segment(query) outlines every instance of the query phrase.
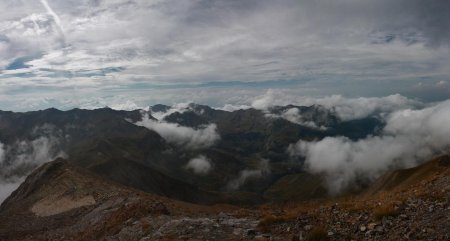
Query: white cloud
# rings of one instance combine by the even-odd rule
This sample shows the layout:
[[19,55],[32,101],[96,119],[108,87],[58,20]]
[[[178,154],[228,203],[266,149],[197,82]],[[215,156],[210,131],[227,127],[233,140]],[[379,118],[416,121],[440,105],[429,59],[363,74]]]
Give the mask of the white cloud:
[[14,191],[18,188],[23,181],[24,180],[20,180],[12,182],[5,182],[2,180],[0,180],[0,204]]
[[263,177],[269,174],[271,170],[270,169],[270,165],[269,160],[265,159],[261,159],[256,169],[247,169],[243,170],[240,172],[238,177],[229,181],[227,185],[227,189],[233,191],[237,190],[249,180],[254,179],[258,179]]
[[142,120],[134,124],[145,127],[158,133],[168,142],[184,148],[191,149],[198,149],[207,148],[213,146],[216,142],[220,140],[220,136],[217,131],[217,128],[215,124],[211,124],[201,127],[197,129],[181,126],[177,124],[164,122],[155,120],[149,118],[148,114],[144,114]]
[[237,110],[243,110],[251,108],[250,106],[246,105],[236,105],[230,104],[226,104],[222,107],[217,108],[215,109],[231,112],[233,112]]
[[372,136],[356,141],[352,141],[344,137],[327,137],[322,140],[310,142],[300,141],[289,147],[290,155],[300,155],[306,158],[305,163],[308,170],[314,173],[326,173],[329,190],[333,193],[337,193],[353,184],[356,179],[373,180],[389,169],[411,167],[428,159],[437,154],[449,153],[450,149],[449,129],[450,117],[450,100],[419,110],[405,109],[394,112],[386,117],[387,124],[380,136]]
[[174,113],[183,113],[187,111],[191,111],[190,104],[193,102],[185,102],[181,103],[178,103],[174,105],[173,105],[166,111],[158,112],[152,111],[151,113],[152,117],[156,118],[158,120],[163,121],[165,117],[170,115]]
[[47,0],[40,0],[42,4],[50,15],[51,15],[54,21],[58,28],[60,34],[63,41],[63,46],[65,46],[65,36],[64,29],[62,25],[61,21],[59,17],[54,11],[48,3]]
[[227,185],[227,189],[233,191],[237,190],[250,179],[257,179],[262,177],[263,176],[263,172],[260,170],[244,170],[240,172],[238,177],[237,178],[230,181]]
[[209,173],[211,171],[212,167],[212,166],[209,159],[205,156],[204,155],[200,155],[195,158],[192,159],[187,163],[186,168],[191,170],[195,173],[200,175],[204,175]]
[[316,129],[325,130],[328,128],[325,126],[319,126],[313,121],[309,120],[300,114],[300,112],[298,108],[291,108],[284,111],[280,114],[274,114],[269,112],[265,114],[266,117],[273,118],[282,118],[287,120],[293,123],[305,126]]
[[14,146],[14,158],[11,165],[6,167],[5,169],[13,170],[28,165],[38,166],[48,161],[52,161],[58,157],[66,156],[63,152],[57,151],[55,149],[58,143],[57,139],[50,137],[40,137],[31,141],[21,141],[17,142]]
[[[288,92],[270,89],[264,94],[255,98],[252,102],[252,106],[257,109],[267,110],[268,108],[279,105],[287,105],[292,104],[302,106],[320,105],[331,110],[335,111],[338,116],[343,120],[349,120],[363,118],[373,114],[388,114],[394,111],[401,109],[416,108],[424,105],[423,103],[410,99],[399,94],[391,95],[384,97],[368,97],[350,98],[339,95],[334,95],[323,97],[313,97],[297,96]],[[293,116],[289,113],[286,117],[292,119]]]
[[5,156],[4,158],[5,153],[4,152],[4,147],[3,143],[0,142],[0,166],[3,165],[4,160]]
[[318,99],[317,103],[326,107],[334,109],[339,116],[344,120],[348,120],[362,118],[366,117],[371,114],[376,113],[381,113],[385,114],[402,109],[410,108],[423,105],[420,102],[412,100],[398,94],[383,97],[363,98],[365,97],[355,98],[346,98],[340,95],[335,95],[328,97]]
[[77,107],[81,109],[86,109],[90,110],[102,108],[107,107],[116,110],[124,110],[129,111],[141,109],[146,109],[143,107],[139,106],[134,102],[133,101],[121,98],[114,98],[114,99],[110,101],[106,101],[100,98],[96,98],[90,101],[88,100],[84,100],[84,102],[79,102],[77,106],[75,103],[71,103],[73,107]]
[[42,136],[29,141],[27,140],[19,141],[11,145],[6,146],[0,143],[0,203],[12,193],[24,180],[27,175],[35,168],[47,162],[52,161],[59,157],[66,157],[66,154],[58,149],[58,139],[53,136]]
[[[134,92],[140,88],[152,89],[156,84],[175,84],[174,96],[180,93],[185,94],[190,85],[200,84],[219,83],[218,91],[226,89],[232,97],[234,90],[260,83],[268,88],[278,88],[285,81],[299,81],[299,85],[283,87],[309,89],[326,94],[330,93],[384,95],[398,92],[418,81],[449,81],[448,26],[448,14],[442,10],[449,4],[442,0],[437,4],[424,4],[417,0],[396,2],[388,1],[362,1],[357,4],[349,0],[311,2],[290,0],[274,1],[229,1],[225,0],[209,1],[145,1],[141,0],[93,1],[89,0],[45,1],[20,1],[2,0],[0,6],[0,79],[0,93],[6,98],[19,93],[26,95],[31,92],[42,97],[57,96],[59,91],[69,95],[76,89],[81,96],[126,94],[140,98],[146,94]],[[27,61],[19,73],[13,68],[7,71],[6,66],[21,57],[33,56],[40,53],[34,60]],[[153,91],[161,99],[166,99],[163,92]],[[227,88],[231,79],[238,87]],[[67,44],[60,44],[63,34]],[[207,86],[201,90],[212,92]],[[263,81],[275,81],[269,85]]]

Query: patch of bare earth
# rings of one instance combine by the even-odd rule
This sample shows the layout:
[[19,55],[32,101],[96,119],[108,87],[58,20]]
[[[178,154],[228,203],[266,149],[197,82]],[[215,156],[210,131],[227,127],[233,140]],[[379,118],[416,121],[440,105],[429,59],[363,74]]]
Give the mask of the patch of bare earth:
[[69,211],[73,209],[79,208],[85,206],[94,205],[96,202],[93,196],[88,196],[79,198],[75,198],[63,196],[63,197],[54,196],[43,199],[34,204],[31,208],[31,211],[36,215],[41,217],[45,217],[58,214]]

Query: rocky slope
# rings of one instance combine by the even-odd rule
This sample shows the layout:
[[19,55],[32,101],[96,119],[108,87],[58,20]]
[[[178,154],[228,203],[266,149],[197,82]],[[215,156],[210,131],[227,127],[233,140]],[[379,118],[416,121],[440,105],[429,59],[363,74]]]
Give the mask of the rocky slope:
[[242,207],[227,205],[204,206],[186,203],[143,192],[117,184],[81,168],[72,165],[63,160],[59,160],[46,164],[35,171],[26,180],[0,207],[0,240],[449,240],[450,214],[450,156],[442,156],[415,168],[391,172],[382,177],[369,189],[364,193],[336,198]]
[[[206,222],[206,217],[215,216],[218,209],[228,211],[236,209],[230,206],[201,206],[177,201],[132,189],[110,181],[85,170],[72,165],[64,160],[60,159],[44,165],[32,173],[26,180],[0,207],[0,240],[139,240],[145,236],[157,237],[167,235],[169,240],[170,233],[179,227],[186,228],[185,223],[199,223]],[[247,223],[246,219],[242,220],[227,216],[223,221],[230,222],[229,229],[233,227],[233,222]],[[237,237],[224,229],[220,235],[224,237]]]
[[265,207],[266,213],[262,227],[267,231],[272,233],[273,237],[281,236],[285,237],[286,233],[291,233],[292,240],[450,240],[450,235],[448,231],[450,227],[450,156],[446,155],[434,159],[424,164],[414,168],[390,172],[377,180],[368,190],[361,194],[319,201],[309,201],[304,203]]

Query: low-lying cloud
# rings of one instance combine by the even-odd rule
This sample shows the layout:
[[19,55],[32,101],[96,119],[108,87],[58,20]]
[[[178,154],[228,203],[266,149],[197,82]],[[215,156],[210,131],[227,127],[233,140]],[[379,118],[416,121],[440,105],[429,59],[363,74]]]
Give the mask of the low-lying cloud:
[[203,155],[200,155],[192,159],[187,163],[186,167],[188,170],[192,170],[195,174],[201,175],[205,175],[209,173],[210,172],[212,168],[212,163],[211,165],[210,159]]
[[370,97],[348,98],[341,95],[334,95],[317,98],[301,96],[291,95],[283,91],[269,90],[264,94],[257,97],[252,101],[251,106],[256,109],[267,110],[271,107],[276,106],[283,106],[291,104],[302,106],[306,106],[319,105],[333,111],[343,120],[347,120],[360,119],[375,114],[385,115],[398,110],[416,108],[424,106],[421,102],[407,98],[399,94],[396,94],[383,97]]
[[218,108],[215,109],[226,111],[229,112],[233,112],[239,110],[243,110],[251,108],[251,106],[245,105],[236,105],[230,104],[226,104],[222,107]]
[[203,126],[197,129],[192,128],[178,125],[178,124],[155,120],[150,118],[148,114],[144,114],[144,115],[141,121],[135,123],[136,125],[145,127],[156,132],[164,138],[168,142],[187,149],[200,149],[207,148],[212,146],[220,140],[220,136],[217,131],[217,127],[215,124],[211,124]]
[[152,117],[156,118],[156,119],[161,121],[164,120],[165,117],[170,115],[174,113],[183,113],[187,111],[192,111],[191,104],[193,103],[187,102],[185,103],[178,103],[172,106],[168,109],[164,111],[151,111]]
[[438,154],[449,153],[450,147],[450,130],[449,126],[450,120],[450,101],[445,101],[430,107],[417,110],[411,109],[398,110],[386,116],[386,124],[380,136],[372,136],[356,141],[343,137],[328,137],[318,141],[308,142],[302,140],[292,145],[288,149],[291,155],[305,157],[305,165],[309,172],[326,174],[328,188],[331,193],[338,193],[355,184],[355,179],[370,181],[375,179],[388,170],[394,168],[402,168],[414,166]]
[[248,169],[242,170],[237,178],[231,180],[227,185],[227,189],[231,191],[235,191],[237,190],[249,180],[252,179],[258,179],[270,174],[270,165],[269,160],[265,159],[261,159],[256,169]]
[[45,163],[53,160],[59,157],[66,157],[66,154],[59,149],[58,144],[59,143],[57,138],[49,136],[42,136],[32,140],[25,140],[19,141],[11,145],[5,145],[1,143],[0,144],[0,203],[10,195],[23,181],[30,172],[39,166]]
[[289,121],[290,122],[304,126],[316,129],[325,130],[328,128],[324,125],[320,125],[311,120],[311,119],[306,117],[301,114],[298,108],[291,108],[286,110],[279,114],[267,113],[266,112],[266,117],[278,118],[282,118]]

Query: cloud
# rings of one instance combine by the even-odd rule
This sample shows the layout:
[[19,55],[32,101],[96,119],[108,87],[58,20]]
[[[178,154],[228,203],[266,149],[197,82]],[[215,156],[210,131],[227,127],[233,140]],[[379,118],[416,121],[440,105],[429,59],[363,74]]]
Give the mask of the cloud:
[[[306,93],[326,95],[331,93],[379,96],[405,92],[408,87],[419,82],[449,81],[450,76],[448,70],[450,61],[449,48],[450,39],[449,28],[448,1],[436,0],[425,2],[418,0],[381,1],[327,0],[236,1],[220,0],[179,1],[139,0],[93,1],[89,0],[45,1],[19,1],[3,0],[0,9],[3,14],[0,18],[0,96],[6,99],[19,94],[25,98],[29,93],[43,98],[48,97],[69,96],[76,92],[81,96],[101,97],[107,95],[126,94],[133,98],[168,100],[167,92],[176,97],[196,88],[209,93],[210,97],[194,96],[205,100],[204,104],[212,104],[211,92],[223,91],[233,98],[236,90],[248,88],[260,91],[264,88],[302,89]],[[13,71],[6,68],[16,60],[41,53],[40,57],[22,64],[20,69]],[[415,96],[434,96],[430,93],[408,92]],[[6,102],[1,108],[19,108]],[[161,87],[174,89],[170,91],[159,91]],[[68,44],[60,44],[63,35]],[[147,96],[150,89],[154,96]],[[220,105],[237,103],[223,102]]]
[[4,159],[4,153],[5,155],[4,147],[3,143],[0,142],[0,165],[3,165]]
[[174,113],[183,113],[187,111],[192,111],[192,108],[189,106],[193,103],[191,102],[185,102],[181,103],[178,103],[171,106],[168,110],[164,111],[153,111],[151,112],[152,116],[158,120],[163,121],[165,117],[170,115]]
[[450,80],[437,80],[435,81],[421,81],[417,83],[415,83],[408,87],[406,91],[408,94],[417,96],[428,101],[440,101],[443,99],[448,99],[448,96],[450,96]]
[[246,105],[236,105],[230,104],[226,104],[222,107],[217,108],[215,109],[231,112],[233,112],[237,110],[243,110],[251,108],[250,106]]
[[135,123],[136,125],[145,127],[156,132],[162,136],[167,142],[171,143],[183,148],[190,149],[200,149],[207,148],[212,146],[220,140],[220,136],[217,131],[217,128],[215,124],[211,124],[201,127],[197,129],[181,126],[177,124],[154,120],[149,118],[149,114],[144,114],[142,119],[143,120]]
[[448,137],[450,133],[448,126],[450,122],[450,100],[419,110],[410,109],[397,110],[386,117],[386,124],[380,136],[372,136],[356,141],[343,137],[328,137],[321,140],[312,142],[300,141],[287,148],[291,155],[305,157],[305,166],[311,173],[324,173],[327,178],[327,183],[331,193],[338,193],[355,184],[356,180],[372,181],[388,170],[395,168],[401,168],[412,167],[436,155],[450,152],[450,141]]
[[41,136],[31,140],[26,140],[18,141],[10,145],[5,145],[1,143],[0,144],[0,203],[10,195],[24,180],[29,173],[40,165],[53,160],[59,157],[66,157],[66,154],[59,149],[58,141],[57,137],[51,136]]
[[[310,120],[310,118],[303,116],[300,112],[298,108],[291,108],[284,111],[280,114],[274,114],[269,112],[265,114],[266,117],[273,118],[282,118],[287,120],[293,123],[305,126],[316,129],[325,130],[327,129],[327,126],[321,125],[320,126],[312,120]],[[323,119],[329,118],[331,117],[327,116]]]
[[59,17],[54,11],[48,3],[47,0],[40,0],[40,1],[47,11],[52,17],[57,26],[63,42],[62,46],[65,47],[65,36],[64,29],[62,25],[61,21]]
[[[399,94],[390,95],[385,97],[368,97],[350,98],[339,95],[334,95],[323,97],[312,97],[298,96],[277,90],[270,89],[266,93],[255,98],[251,104],[253,108],[267,110],[271,107],[279,105],[282,106],[292,104],[302,106],[306,106],[319,105],[333,111],[343,120],[360,119],[375,114],[387,114],[402,109],[414,108],[423,106],[423,103],[403,96]],[[295,113],[286,113],[285,117],[293,120]]]
[[116,110],[124,110],[129,111],[141,109],[146,109],[143,107],[138,105],[132,101],[124,98],[117,98],[117,97],[109,101],[105,101],[104,99],[99,98],[95,98],[90,100],[88,99],[84,99],[83,102],[73,103],[68,103],[69,105],[65,107],[66,108],[64,109],[77,107],[81,109],[86,109],[91,110],[108,107],[109,108]]
[[243,170],[240,172],[238,177],[229,181],[227,185],[227,189],[231,191],[235,191],[237,190],[249,180],[252,179],[258,179],[263,177],[269,174],[271,170],[270,169],[270,165],[269,160],[265,159],[261,159],[256,169],[247,169]]
[[200,155],[195,158],[192,159],[187,163],[186,168],[193,171],[196,174],[201,175],[205,175],[209,173],[211,171],[212,167],[212,166],[209,159],[205,156],[204,155]]
[[23,180],[16,181],[12,182],[6,182],[2,180],[0,180],[0,204],[14,191],[18,188]]

